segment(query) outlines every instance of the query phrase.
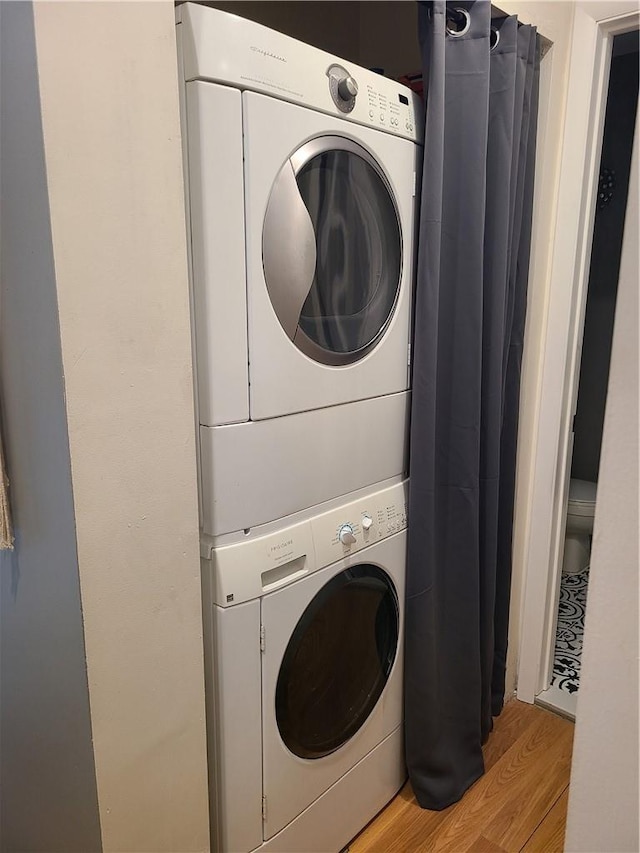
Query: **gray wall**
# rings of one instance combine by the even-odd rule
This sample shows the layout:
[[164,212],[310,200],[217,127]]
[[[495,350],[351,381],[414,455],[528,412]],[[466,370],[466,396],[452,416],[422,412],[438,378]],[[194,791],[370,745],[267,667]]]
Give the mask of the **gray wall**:
[[572,463],[572,476],[597,483],[613,331],[621,247],[625,215],[633,133],[638,92],[638,59],[636,34],[636,52],[613,57],[601,163],[602,168],[613,169],[616,174],[616,185],[612,202],[596,212],[584,333]]
[[30,851],[93,853],[101,849],[101,841],[89,707],[62,368],[35,51],[32,5],[24,1],[0,4],[0,133],[1,260],[0,345],[2,420],[16,538],[15,552],[0,552],[0,690],[0,775],[1,849],[7,853]]

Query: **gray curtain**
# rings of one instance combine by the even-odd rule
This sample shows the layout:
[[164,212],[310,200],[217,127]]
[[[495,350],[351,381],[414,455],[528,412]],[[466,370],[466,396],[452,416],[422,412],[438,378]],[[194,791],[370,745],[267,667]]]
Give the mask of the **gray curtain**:
[[445,2],[420,3],[419,16],[426,98],[426,119],[417,280],[412,404],[405,658],[406,753],[411,782],[420,806],[438,810],[454,803],[483,772],[482,747],[503,704],[511,571],[511,550],[520,374],[526,307],[534,170],[539,58],[536,30],[510,17],[492,20],[489,2]]

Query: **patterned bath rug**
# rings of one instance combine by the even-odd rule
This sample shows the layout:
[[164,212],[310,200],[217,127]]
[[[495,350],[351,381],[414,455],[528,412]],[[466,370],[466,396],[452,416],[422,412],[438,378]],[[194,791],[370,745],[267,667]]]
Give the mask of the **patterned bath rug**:
[[551,684],[569,693],[578,692],[584,628],[585,611],[589,574],[589,566],[580,573],[562,576],[553,670]]

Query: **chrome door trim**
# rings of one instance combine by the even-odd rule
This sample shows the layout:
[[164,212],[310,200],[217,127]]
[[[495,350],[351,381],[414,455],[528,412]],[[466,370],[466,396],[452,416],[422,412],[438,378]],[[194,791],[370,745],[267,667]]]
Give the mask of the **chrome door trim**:
[[[331,366],[345,366],[358,361],[375,348],[385,333],[395,313],[400,293],[404,268],[403,231],[395,196],[388,178],[375,158],[361,145],[345,137],[333,135],[324,135],[313,138],[296,149],[283,166],[275,180],[268,202],[263,228],[263,267],[265,282],[273,308],[287,336],[302,353],[317,362]],[[347,352],[337,352],[323,348],[309,337],[299,325],[300,314],[313,283],[316,263],[316,236],[308,211],[300,194],[296,177],[309,161],[323,153],[336,150],[345,151],[361,158],[376,172],[388,193],[395,214],[400,244],[400,264],[394,300],[386,320],[373,339],[361,348]]]
[[269,198],[263,226],[263,265],[265,280],[272,305],[285,332],[292,342],[295,336],[301,311],[313,283],[316,263],[316,236],[308,211],[300,194],[291,162],[287,161],[276,178]]
[[388,179],[377,160],[361,145],[348,138],[332,135],[324,135],[310,140],[297,149],[289,158],[296,176],[308,162],[323,153],[337,150],[349,152],[361,158],[371,166],[381,178],[390,196],[400,225],[395,197]]
[[343,366],[357,362],[376,346],[386,330],[389,322],[395,310],[396,301],[385,323],[374,338],[364,346],[356,350],[351,350],[345,353],[325,349],[310,338],[299,325],[296,331],[293,342],[299,350],[313,360],[329,366]]

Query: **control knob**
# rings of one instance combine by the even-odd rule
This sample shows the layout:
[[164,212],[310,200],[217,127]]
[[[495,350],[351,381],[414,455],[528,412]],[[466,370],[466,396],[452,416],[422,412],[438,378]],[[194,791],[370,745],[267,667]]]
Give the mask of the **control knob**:
[[365,531],[367,531],[372,527],[373,521],[372,517],[368,514],[364,514],[362,517],[362,526]]
[[356,542],[356,538],[354,534],[352,524],[343,524],[340,528],[338,535],[340,542],[345,545],[350,545]]
[[358,92],[358,85],[354,78],[350,76],[347,76],[339,80],[337,88],[339,96],[346,102],[350,101],[355,98]]

